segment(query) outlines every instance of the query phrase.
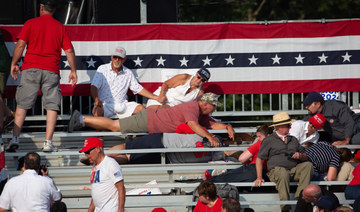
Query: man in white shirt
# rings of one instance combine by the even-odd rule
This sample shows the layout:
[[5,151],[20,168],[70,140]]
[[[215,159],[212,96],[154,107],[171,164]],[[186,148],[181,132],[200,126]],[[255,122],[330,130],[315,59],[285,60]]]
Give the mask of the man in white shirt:
[[50,211],[50,202],[55,201],[61,201],[61,194],[60,190],[56,188],[51,178],[46,176],[49,171],[41,169],[41,172],[44,176],[39,175],[38,172],[40,168],[40,156],[35,152],[31,152],[26,155],[24,161],[24,166],[25,170],[23,174],[12,178],[7,182],[3,191],[0,197],[0,211],[6,211],[10,210],[15,211],[27,211],[46,212]]
[[315,115],[311,117],[308,121],[298,120],[292,123],[289,133],[291,135],[298,139],[299,142],[303,147],[306,142],[317,143],[320,137],[318,132],[316,131],[321,129],[324,125],[326,121],[326,119],[324,115],[320,114],[315,114]]
[[116,47],[111,55],[111,62],[100,66],[95,74],[91,84],[91,95],[94,101],[93,112],[94,116],[99,116],[110,117],[116,114],[120,118],[128,117],[146,108],[144,106],[135,102],[128,102],[127,97],[128,88],[135,94],[139,94],[150,99],[153,99],[159,102],[163,103],[166,99],[165,95],[156,96],[141,86],[130,69],[123,65],[126,60],[126,50],[122,47]]
[[102,141],[99,138],[92,137],[85,140],[83,148],[79,152],[85,153],[85,155],[93,165],[91,172],[90,183],[91,181],[91,193],[92,199],[89,208],[88,212],[113,211],[119,211],[123,212],[125,203],[125,192],[124,181],[121,169],[119,165],[114,159],[109,157],[104,154],[103,145]]

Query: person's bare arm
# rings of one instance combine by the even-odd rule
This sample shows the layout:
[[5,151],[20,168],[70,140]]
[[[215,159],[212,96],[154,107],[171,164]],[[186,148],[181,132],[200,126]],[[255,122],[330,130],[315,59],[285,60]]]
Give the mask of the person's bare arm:
[[192,76],[188,74],[178,74],[168,80],[167,80],[162,84],[160,94],[159,96],[163,95],[165,96],[166,91],[170,88],[174,88],[180,85],[181,85],[185,84],[187,80]]
[[212,129],[226,129],[230,139],[234,140],[235,136],[235,132],[231,125],[229,124],[225,124],[218,122],[214,122],[211,126]]
[[95,207],[92,199],[89,207],[88,210],[88,212],[94,212],[95,211]]
[[327,180],[330,181],[335,181],[337,176],[337,169],[334,167],[330,166],[327,173]]
[[208,139],[212,146],[214,146],[218,147],[220,144],[219,139],[214,136],[206,131],[198,122],[193,121],[189,121],[188,123],[187,121],[188,126],[197,134]]
[[122,212],[124,211],[125,199],[125,194],[126,196],[125,191],[124,182],[123,180],[118,182],[115,185],[116,189],[117,187],[118,195],[118,202],[119,200],[118,212]]
[[26,43],[24,40],[18,39],[14,50],[12,59],[11,63],[10,72],[11,75],[14,80],[17,80],[17,73],[20,73],[20,69],[17,63],[18,63],[22,55],[24,50],[25,50],[27,44]]
[[91,85],[91,95],[94,101],[93,113],[94,115],[97,114],[103,116],[104,112],[103,105],[101,101],[99,100],[98,93],[98,88],[95,86]]
[[260,184],[264,182],[264,179],[262,177],[262,171],[263,167],[262,160],[261,158],[256,158],[256,168],[257,178],[254,182],[255,186],[259,187],[262,185]]
[[69,65],[70,65],[71,71],[69,75],[69,81],[67,82],[72,82],[72,86],[74,86],[77,82],[76,64],[76,61],[75,52],[73,48],[72,48],[64,51],[66,55]]
[[238,160],[243,163],[247,162],[253,155],[254,154],[252,154],[247,150],[245,151],[239,156]]
[[139,94],[150,99],[153,99],[161,103],[163,103],[166,99],[167,98],[163,95],[164,96],[160,95],[158,96],[154,94],[147,90],[148,89],[143,88],[138,94]]

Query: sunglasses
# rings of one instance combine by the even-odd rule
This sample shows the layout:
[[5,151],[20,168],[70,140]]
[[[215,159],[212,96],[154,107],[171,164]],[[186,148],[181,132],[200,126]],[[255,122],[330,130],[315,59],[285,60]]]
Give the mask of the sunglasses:
[[200,79],[203,83],[207,81],[205,80],[201,77],[202,76],[197,75],[197,79]]
[[87,151],[83,153],[87,154],[91,154],[89,153],[97,147],[94,147],[90,149]]

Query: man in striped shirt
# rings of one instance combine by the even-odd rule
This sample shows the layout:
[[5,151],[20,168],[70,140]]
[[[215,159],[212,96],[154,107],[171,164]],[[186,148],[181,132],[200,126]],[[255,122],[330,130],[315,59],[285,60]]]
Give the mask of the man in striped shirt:
[[332,181],[336,180],[337,173],[340,168],[340,161],[341,157],[339,152],[335,149],[337,148],[333,146],[329,143],[324,141],[320,141],[317,143],[313,144],[309,147],[304,149],[307,156],[308,161],[312,162],[315,169],[315,172],[312,180],[321,180],[326,179],[324,180]]

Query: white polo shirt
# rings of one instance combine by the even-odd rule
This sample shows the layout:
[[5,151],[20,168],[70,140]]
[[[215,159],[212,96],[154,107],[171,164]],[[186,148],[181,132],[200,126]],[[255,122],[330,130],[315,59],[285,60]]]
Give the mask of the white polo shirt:
[[5,185],[3,192],[0,197],[0,208],[11,210],[15,212],[26,211],[46,212],[50,211],[50,201],[57,201],[61,199],[61,194],[60,190],[55,188],[53,181],[49,177],[45,176],[41,176],[36,173],[35,170],[25,170],[25,172],[21,175],[11,178]]
[[311,135],[308,137],[306,137],[307,131],[308,133],[308,128],[309,122],[307,121],[297,120],[291,124],[291,127],[289,133],[291,135],[298,139],[298,140],[301,146],[302,145],[306,142],[317,143],[317,142],[319,139],[319,133],[316,131]]
[[127,101],[127,92],[129,88],[135,95],[143,89],[143,88],[139,83],[135,77],[131,70],[124,66],[122,71],[118,74],[113,70],[111,66],[111,61],[110,63],[102,65],[98,68],[93,78],[91,85],[92,85],[98,88],[98,96],[100,100],[103,104],[107,104],[122,103]]

